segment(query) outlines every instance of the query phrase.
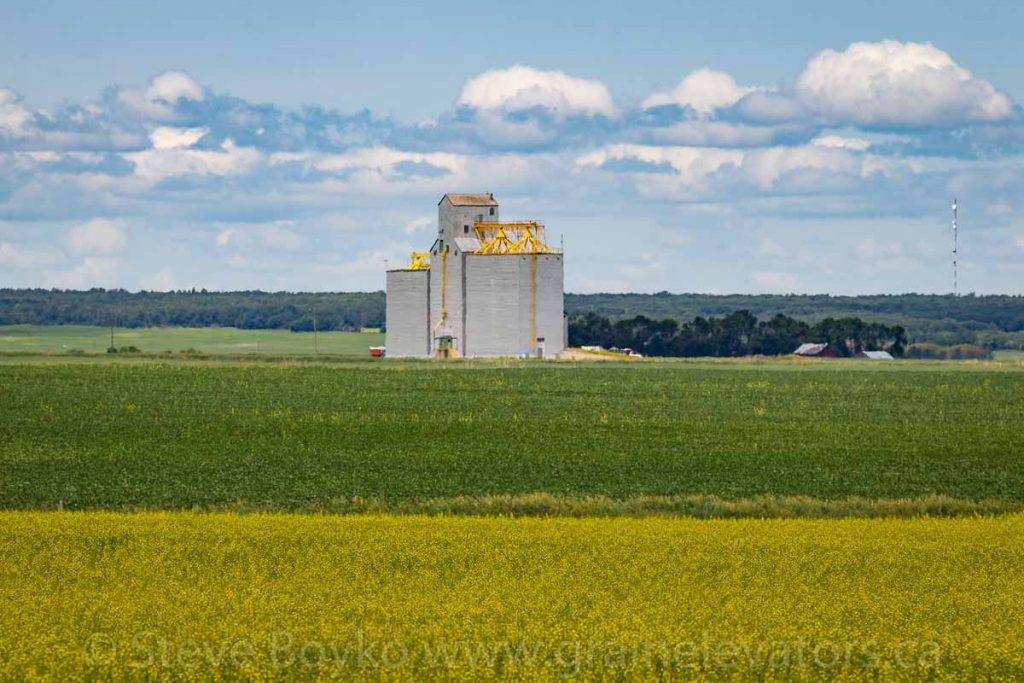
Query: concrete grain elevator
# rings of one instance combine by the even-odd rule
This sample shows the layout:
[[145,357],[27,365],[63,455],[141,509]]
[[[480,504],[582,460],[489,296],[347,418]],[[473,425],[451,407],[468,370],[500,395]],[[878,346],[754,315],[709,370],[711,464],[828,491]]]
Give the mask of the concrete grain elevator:
[[555,357],[564,349],[566,332],[563,301],[563,253],[545,243],[545,226],[535,221],[501,223],[494,194],[446,194],[438,204],[438,235],[429,252],[413,252],[408,267],[387,271],[386,328],[387,356],[396,357]]

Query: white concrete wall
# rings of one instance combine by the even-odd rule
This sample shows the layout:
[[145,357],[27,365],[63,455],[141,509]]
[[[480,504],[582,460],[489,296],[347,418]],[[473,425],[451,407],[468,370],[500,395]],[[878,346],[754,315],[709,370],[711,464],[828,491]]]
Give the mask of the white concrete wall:
[[564,349],[563,259],[561,255],[506,255],[502,256],[467,255],[465,259],[466,285],[465,353],[470,356],[519,356],[534,353],[535,342],[531,343],[531,320],[530,291],[532,271],[530,261],[536,257],[536,337],[544,338],[544,357],[554,357]]
[[561,254],[537,255],[537,278],[538,278],[536,299],[537,315],[537,337],[544,337],[544,357],[554,357],[563,351],[565,346],[564,303],[564,260]]
[[393,270],[386,273],[386,329],[385,342],[388,357],[422,357],[430,355],[429,331],[430,285],[429,280],[430,270]]
[[519,256],[466,255],[466,351],[468,356],[516,356],[523,353],[521,336],[519,279]]

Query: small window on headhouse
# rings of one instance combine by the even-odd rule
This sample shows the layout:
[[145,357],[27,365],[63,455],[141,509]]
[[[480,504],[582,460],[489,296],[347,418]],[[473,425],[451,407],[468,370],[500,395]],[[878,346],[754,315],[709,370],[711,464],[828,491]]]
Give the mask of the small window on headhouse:
[[467,234],[468,234],[469,230],[469,225],[464,225],[464,233]]
[[489,212],[490,215],[493,216],[495,215],[495,211],[494,207],[490,207]]

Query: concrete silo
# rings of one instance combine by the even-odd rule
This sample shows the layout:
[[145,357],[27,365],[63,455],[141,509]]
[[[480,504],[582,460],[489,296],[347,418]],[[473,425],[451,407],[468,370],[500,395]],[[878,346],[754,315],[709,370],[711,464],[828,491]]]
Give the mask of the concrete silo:
[[424,274],[424,256],[415,254],[409,269],[388,271],[387,290],[387,351],[389,356],[482,357],[487,356],[556,357],[565,347],[563,292],[563,254],[545,243],[545,226],[535,221],[500,223],[497,200],[490,194],[446,194],[439,203],[438,235],[429,252],[429,268]]
[[429,255],[425,253],[414,253],[409,266],[403,269],[389,270],[386,274],[386,342],[388,355],[395,357],[421,357],[429,355],[431,346],[429,330],[429,304],[430,278]]

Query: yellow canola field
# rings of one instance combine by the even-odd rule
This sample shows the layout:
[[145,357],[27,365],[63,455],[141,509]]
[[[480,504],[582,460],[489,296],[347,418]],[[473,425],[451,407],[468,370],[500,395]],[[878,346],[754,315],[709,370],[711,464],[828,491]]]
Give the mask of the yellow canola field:
[[289,679],[478,680],[498,676],[519,679],[863,679],[1017,679],[1024,668],[1024,517],[890,520],[525,519],[138,513],[4,512],[0,522],[0,679]]

